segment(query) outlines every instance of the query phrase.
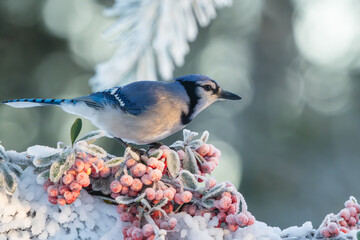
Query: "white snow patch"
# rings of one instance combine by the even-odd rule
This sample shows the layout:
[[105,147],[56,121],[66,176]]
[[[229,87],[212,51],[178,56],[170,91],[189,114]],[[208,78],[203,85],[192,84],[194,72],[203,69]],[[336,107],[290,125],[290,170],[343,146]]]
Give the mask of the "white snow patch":
[[[81,191],[80,197],[74,204],[64,206],[54,205],[48,202],[48,197],[41,185],[36,184],[36,177],[33,172],[33,168],[27,168],[20,178],[17,191],[11,196],[7,196],[1,188],[0,191],[0,240],[5,239],[11,240],[28,239],[70,240],[74,239],[114,240],[122,239],[122,224],[120,220],[119,215],[116,211],[116,206],[106,204],[102,200],[94,198],[85,191]],[[35,151],[40,149],[32,149]]]

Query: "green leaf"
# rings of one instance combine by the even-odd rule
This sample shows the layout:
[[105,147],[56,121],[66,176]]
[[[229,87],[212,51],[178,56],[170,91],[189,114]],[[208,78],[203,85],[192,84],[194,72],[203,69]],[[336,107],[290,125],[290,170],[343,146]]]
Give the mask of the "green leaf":
[[105,136],[106,134],[106,132],[102,130],[94,130],[96,131],[92,131],[85,135],[76,141],[85,141],[89,143],[90,142],[92,142],[97,139]]
[[81,130],[82,126],[82,120],[79,118],[77,118],[74,122],[71,128],[71,141],[72,145],[73,145]]
[[59,181],[64,172],[63,171],[64,167],[63,166],[65,163],[67,159],[63,157],[60,160],[53,163],[50,168],[50,181],[55,182]]
[[189,143],[188,146],[195,150],[196,149],[200,147],[204,144],[202,140],[198,139],[196,140],[194,140]]
[[87,144],[87,143],[83,141],[76,143],[76,148],[82,151],[98,157],[101,158],[105,158],[107,156],[107,152],[103,149],[100,147],[93,144]]
[[105,162],[105,166],[108,167],[113,167],[118,166],[125,161],[125,158],[121,157],[117,157],[113,158]]
[[9,160],[5,150],[3,146],[0,145],[0,159],[7,160]]
[[180,177],[181,181],[185,184],[184,185],[192,189],[197,189],[197,182],[193,174],[186,170],[182,170],[180,173]]
[[167,167],[172,178],[176,178],[179,174],[180,168],[180,160],[178,155],[174,150],[170,150],[170,152],[168,156],[167,157]]
[[157,149],[153,151],[152,150],[149,154],[149,157],[153,157],[159,159],[161,159],[159,158],[163,155],[163,151],[161,149]]
[[13,172],[19,177],[23,171],[21,167],[20,166],[13,163],[8,163],[8,166],[12,172]]
[[11,195],[16,191],[17,185],[17,179],[15,173],[11,171],[7,164],[3,163],[4,164],[1,164],[0,168],[3,176],[2,177],[4,181],[4,186],[6,194]]
[[221,183],[217,185],[209,190],[203,197],[204,200],[215,197],[222,194],[225,190],[226,189],[226,185],[225,183]]
[[185,157],[183,161],[183,167],[184,169],[189,171],[194,174],[197,174],[198,172],[198,167],[197,165],[195,156],[191,148],[187,146],[185,149]]
[[55,161],[60,158],[60,153],[58,152],[48,156],[36,156],[33,161],[34,166],[37,167],[45,167],[50,165]]
[[127,205],[133,203],[135,199],[127,196],[119,196],[115,199],[118,204],[123,204]]
[[185,147],[184,142],[179,140],[170,145],[171,148],[182,149]]
[[44,171],[38,175],[40,177],[46,180],[49,179],[50,175],[50,170],[46,170]]
[[214,205],[215,200],[213,199],[207,199],[201,202],[202,206],[203,206],[208,209],[213,207]]
[[356,235],[357,236],[357,240],[360,240],[360,230],[359,230]]

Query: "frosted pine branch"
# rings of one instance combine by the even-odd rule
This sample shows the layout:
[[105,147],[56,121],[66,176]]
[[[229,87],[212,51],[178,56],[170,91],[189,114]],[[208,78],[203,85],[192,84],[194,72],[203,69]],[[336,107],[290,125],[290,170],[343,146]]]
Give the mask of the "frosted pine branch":
[[101,63],[96,66],[96,75],[89,81],[94,91],[112,87],[120,83],[125,83],[136,80],[157,80],[157,69],[162,79],[169,80],[172,78],[175,65],[181,67],[184,63],[184,57],[189,51],[189,42],[194,41],[198,33],[198,28],[197,23],[202,27],[207,26],[216,16],[216,9],[233,4],[231,0],[130,0],[128,1],[116,0],[114,5],[103,12],[107,17],[116,17],[117,21],[103,34],[113,43],[119,46],[113,57],[106,62]]

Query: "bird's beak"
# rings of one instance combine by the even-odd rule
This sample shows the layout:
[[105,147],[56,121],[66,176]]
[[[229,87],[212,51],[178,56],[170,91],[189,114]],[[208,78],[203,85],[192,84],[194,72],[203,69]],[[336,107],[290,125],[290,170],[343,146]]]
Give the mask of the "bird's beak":
[[219,99],[230,100],[240,100],[241,98],[241,97],[235,94],[225,90],[221,90],[221,91],[218,96]]

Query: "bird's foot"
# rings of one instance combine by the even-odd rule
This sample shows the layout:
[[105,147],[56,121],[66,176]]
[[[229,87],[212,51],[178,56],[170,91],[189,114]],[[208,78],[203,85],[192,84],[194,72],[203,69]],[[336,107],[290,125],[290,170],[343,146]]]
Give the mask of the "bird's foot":
[[148,145],[150,146],[148,147],[157,149],[164,145],[163,143],[159,142],[154,142]]
[[138,148],[132,146],[121,139],[119,138],[114,137],[116,141],[117,140],[126,150],[126,148],[130,148],[131,150],[132,151],[136,153],[140,156],[142,155],[146,155],[146,151],[142,149],[138,149]]
[[148,155],[147,154],[146,150],[142,149],[134,148],[136,147],[131,147],[131,151],[135,152],[136,153],[140,156],[144,155]]

